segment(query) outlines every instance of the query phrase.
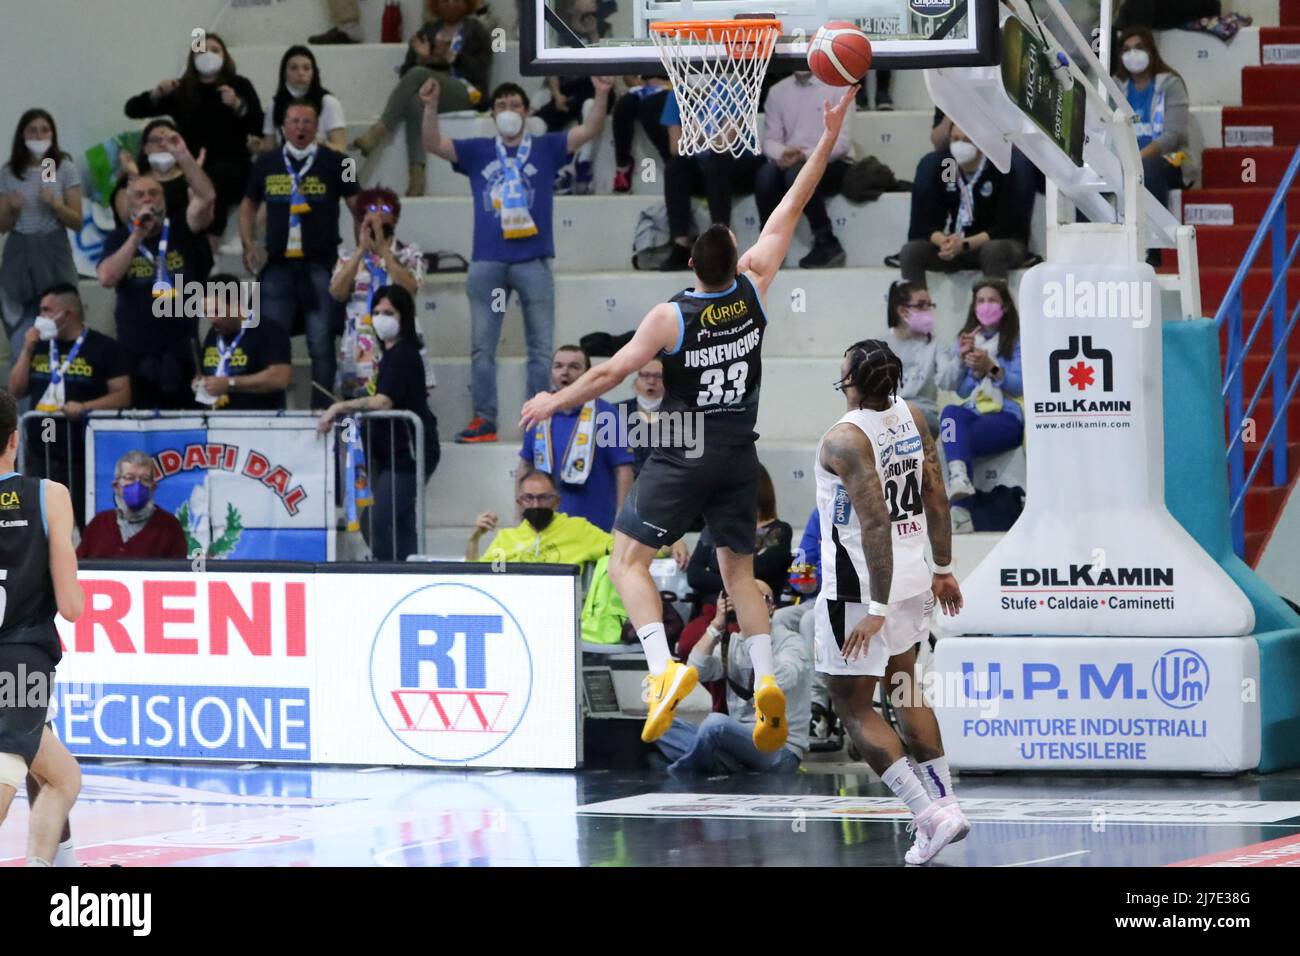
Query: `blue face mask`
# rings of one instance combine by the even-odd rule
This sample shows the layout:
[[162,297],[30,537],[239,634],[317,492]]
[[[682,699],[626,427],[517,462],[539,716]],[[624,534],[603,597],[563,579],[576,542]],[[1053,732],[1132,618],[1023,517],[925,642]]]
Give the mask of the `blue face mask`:
[[121,495],[124,503],[131,511],[138,511],[149,502],[151,495],[150,487],[141,482],[137,481],[123,487]]

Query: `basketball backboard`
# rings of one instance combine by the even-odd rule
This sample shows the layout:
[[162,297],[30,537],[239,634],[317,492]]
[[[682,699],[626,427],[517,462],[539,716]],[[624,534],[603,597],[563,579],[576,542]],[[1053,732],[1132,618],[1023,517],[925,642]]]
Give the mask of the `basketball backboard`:
[[873,40],[873,68],[906,69],[987,65],[997,62],[997,0],[521,0],[521,71],[527,75],[562,74],[611,75],[662,72],[658,52],[649,36],[651,22],[733,18],[739,14],[767,14],[782,21],[783,32],[772,61],[788,68],[805,62],[808,44],[819,26],[834,19],[854,22]]

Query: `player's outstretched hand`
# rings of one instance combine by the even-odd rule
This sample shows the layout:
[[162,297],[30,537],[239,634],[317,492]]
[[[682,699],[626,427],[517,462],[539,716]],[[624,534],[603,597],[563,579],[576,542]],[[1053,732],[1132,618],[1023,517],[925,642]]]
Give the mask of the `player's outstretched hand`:
[[938,604],[945,615],[954,616],[959,613],[964,604],[959,585],[954,575],[950,574],[934,574],[932,581],[932,589]]
[[823,104],[823,114],[825,129],[834,136],[838,136],[841,127],[846,116],[850,110],[855,108],[855,97],[860,85],[855,84],[846,88],[839,102],[832,106],[828,103]]
[[853,661],[861,653],[865,653],[870,640],[881,628],[885,620],[883,616],[872,615],[868,614],[861,619],[850,634],[842,649],[843,656],[846,661]]
[[536,425],[549,419],[553,415],[555,410],[554,395],[550,393],[539,393],[524,404],[521,413],[520,427],[522,431],[528,431]]

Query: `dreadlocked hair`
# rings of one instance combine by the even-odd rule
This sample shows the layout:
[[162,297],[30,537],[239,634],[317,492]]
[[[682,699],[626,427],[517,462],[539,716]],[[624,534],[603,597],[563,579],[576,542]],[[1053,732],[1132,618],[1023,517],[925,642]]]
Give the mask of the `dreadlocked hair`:
[[867,339],[855,343],[846,350],[845,355],[849,360],[848,381],[859,394],[859,408],[864,407],[865,400],[875,397],[894,397],[902,383],[903,371],[902,361],[883,340]]

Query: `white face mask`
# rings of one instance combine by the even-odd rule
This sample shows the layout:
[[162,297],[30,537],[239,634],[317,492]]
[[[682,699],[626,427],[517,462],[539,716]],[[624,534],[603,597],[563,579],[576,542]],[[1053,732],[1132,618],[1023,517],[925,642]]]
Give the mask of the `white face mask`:
[[35,139],[26,139],[25,145],[31,155],[36,158],[41,158],[48,152],[52,145],[52,140],[46,139],[37,140]]
[[157,152],[148,155],[148,160],[151,167],[158,172],[166,172],[172,168],[176,163],[175,156],[169,152]]
[[57,325],[54,319],[46,316],[38,316],[35,321],[34,326],[38,332],[41,341],[52,341],[57,335]]
[[640,408],[646,411],[654,412],[658,410],[662,403],[662,396],[654,399],[649,399],[638,395],[637,401]]
[[1126,70],[1131,74],[1140,74],[1146,71],[1150,64],[1150,57],[1146,50],[1140,49],[1130,49],[1123,53],[1121,59]]
[[291,142],[286,142],[286,149],[294,159],[303,160],[314,153],[316,149],[316,144],[311,144],[304,148],[295,147]]
[[967,141],[953,141],[950,145],[950,151],[954,159],[961,165],[966,165],[974,161],[979,156],[979,150],[974,144]]
[[372,324],[377,334],[382,341],[388,342],[396,339],[400,331],[400,322],[398,317],[384,313],[374,313],[371,318]]
[[502,137],[511,138],[518,135],[522,130],[524,121],[522,116],[514,110],[503,110],[495,116],[495,123],[498,131]]
[[298,86],[286,83],[286,90],[295,98],[303,98],[307,93],[309,88],[305,86]]
[[219,72],[224,62],[223,57],[211,51],[208,51],[197,55],[194,59],[194,63],[197,70],[201,74],[205,76],[210,76]]

